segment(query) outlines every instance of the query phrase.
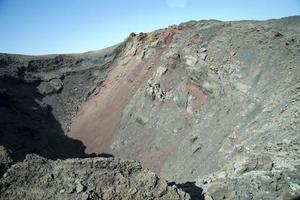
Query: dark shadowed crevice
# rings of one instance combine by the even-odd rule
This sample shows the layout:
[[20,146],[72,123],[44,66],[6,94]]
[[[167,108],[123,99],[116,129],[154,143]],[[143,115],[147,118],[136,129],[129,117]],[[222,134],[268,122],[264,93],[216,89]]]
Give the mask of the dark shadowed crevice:
[[168,185],[171,186],[175,185],[177,187],[181,189],[185,192],[189,194],[191,196],[191,200],[204,200],[203,191],[203,189],[195,185],[195,182],[189,182],[188,180],[188,182],[176,184],[175,182],[169,182]]

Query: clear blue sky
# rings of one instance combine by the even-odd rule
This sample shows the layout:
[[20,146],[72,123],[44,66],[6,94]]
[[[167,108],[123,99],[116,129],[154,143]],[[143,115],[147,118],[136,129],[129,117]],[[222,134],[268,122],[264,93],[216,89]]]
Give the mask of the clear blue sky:
[[23,54],[41,54],[82,52],[104,48],[122,41],[132,32],[147,32],[170,25],[190,20],[213,19],[225,20],[262,19],[279,18],[294,15],[300,15],[300,0],[200,0],[0,0],[0,52]]

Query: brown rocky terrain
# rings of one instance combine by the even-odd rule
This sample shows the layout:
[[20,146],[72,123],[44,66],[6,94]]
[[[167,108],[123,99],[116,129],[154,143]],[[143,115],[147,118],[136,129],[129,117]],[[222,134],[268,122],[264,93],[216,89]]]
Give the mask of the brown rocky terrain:
[[[0,199],[14,199],[22,197],[26,199],[75,199],[190,199],[238,199],[294,199],[300,196],[300,67],[300,17],[289,17],[277,20],[225,22],[215,20],[201,21],[191,21],[148,33],[131,34],[125,41],[110,48],[81,54],[34,56],[0,54],[0,112],[2,116],[0,123],[0,170],[2,177],[0,181]],[[168,183],[146,169],[140,167],[149,169],[168,181]],[[116,158],[90,158],[95,156]],[[27,155],[33,153],[43,157]],[[79,183],[81,192],[76,191]],[[74,182],[68,182],[73,175]],[[136,162],[127,159],[139,161],[141,166]]]

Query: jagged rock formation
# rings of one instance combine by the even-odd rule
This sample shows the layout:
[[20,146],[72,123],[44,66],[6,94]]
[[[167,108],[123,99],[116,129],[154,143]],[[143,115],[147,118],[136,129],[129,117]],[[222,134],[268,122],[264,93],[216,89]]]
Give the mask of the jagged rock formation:
[[[300,122],[299,118],[300,96],[300,17],[289,17],[277,20],[259,21],[224,22],[214,20],[189,22],[148,33],[132,34],[123,42],[111,48],[82,54],[56,55],[37,57],[1,54],[0,59],[0,112],[5,116],[0,123],[0,144],[6,148],[1,159],[1,169],[3,173],[13,163],[21,160],[29,153],[35,153],[50,159],[94,156],[98,154],[136,160],[169,181],[174,181],[195,199],[289,199],[300,197]],[[64,161],[46,161],[46,163],[63,163]]]

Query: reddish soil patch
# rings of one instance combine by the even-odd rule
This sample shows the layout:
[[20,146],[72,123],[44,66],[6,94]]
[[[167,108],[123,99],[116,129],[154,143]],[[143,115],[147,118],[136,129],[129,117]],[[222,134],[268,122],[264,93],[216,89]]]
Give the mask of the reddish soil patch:
[[[138,46],[130,45],[124,50],[122,60],[125,56],[131,59],[129,61],[126,65],[120,65],[114,68],[109,74],[98,95],[92,98],[85,103],[72,123],[71,130],[69,134],[72,138],[82,141],[86,148],[86,153],[111,153],[111,145],[119,128],[123,110],[132,96],[145,80],[148,80],[150,76],[157,68],[160,64],[160,58],[163,53],[168,47],[158,50],[154,56],[146,62],[139,59],[141,54],[140,53],[144,51],[145,46],[153,42],[153,39],[161,41],[167,45],[171,43],[174,38],[178,37],[179,30],[169,30],[163,31],[157,38],[154,33],[148,35]],[[159,173],[161,168],[166,160],[176,152],[179,145],[187,134],[184,134],[177,138],[176,141],[157,151],[149,153],[144,150],[142,146],[141,152],[145,151],[141,161],[144,167],[148,167]],[[177,59],[174,65],[177,65]],[[187,129],[185,133],[189,133]],[[141,145],[143,145],[143,141],[141,141]]]
[[[110,153],[111,151],[110,147],[113,142],[114,135],[119,126],[120,121],[122,116],[122,112],[127,103],[138,88],[149,76],[158,65],[154,65],[150,70],[148,67],[149,63],[142,62],[134,57],[133,56],[127,65],[123,66],[118,66],[110,72],[98,95],[92,98],[85,103],[76,117],[73,121],[69,135],[73,138],[82,141],[86,148],[86,153]],[[152,62],[157,63],[160,58],[161,52],[158,52],[156,56],[155,55]],[[143,47],[140,47],[141,50]]]
[[188,84],[186,87],[186,89],[188,93],[189,94],[197,98],[194,100],[192,105],[193,109],[197,109],[198,108],[202,105],[207,101],[207,97],[203,92],[201,88],[193,84]]
[[72,125],[70,135],[74,138],[78,139],[86,145],[86,153],[93,153],[110,152],[110,147],[114,134],[114,132],[118,125],[123,109],[130,97],[133,91],[133,84],[128,82],[126,79],[129,75],[138,75],[139,73],[143,73],[139,65],[128,65],[128,67],[117,67],[109,74],[104,86],[96,97],[90,100],[84,105],[74,121]]

